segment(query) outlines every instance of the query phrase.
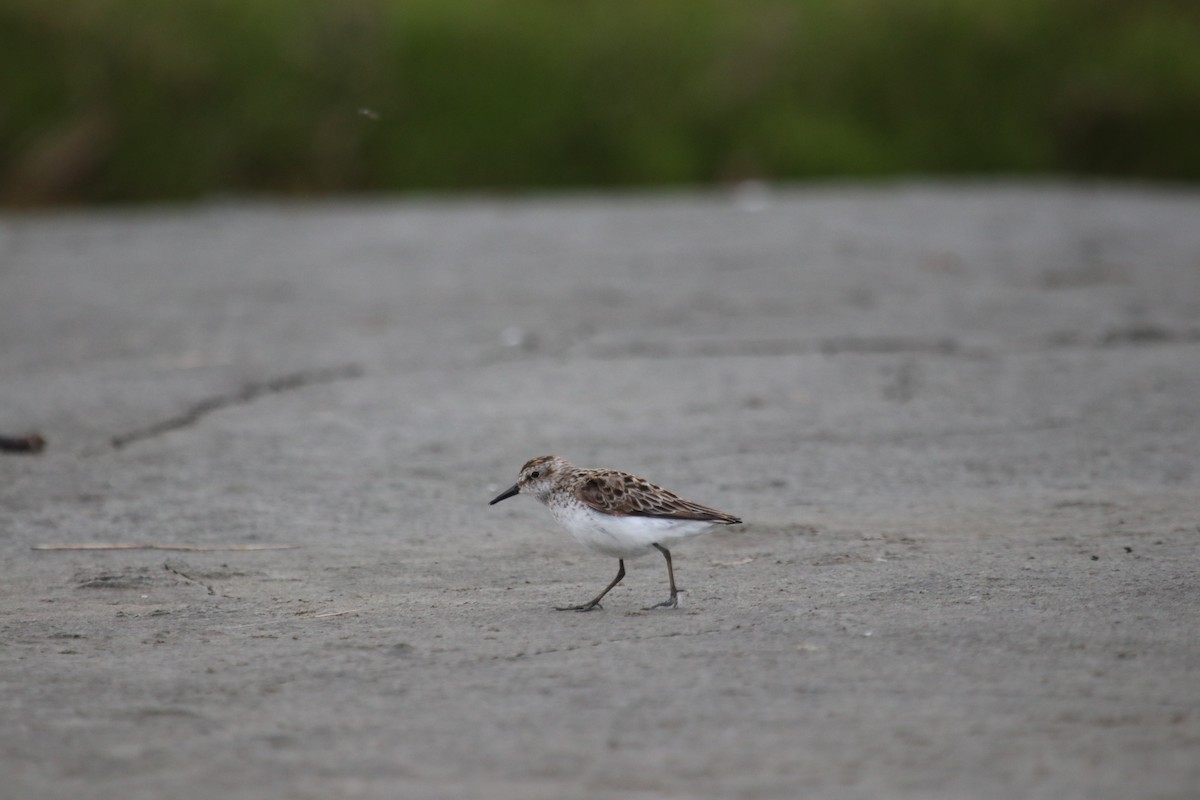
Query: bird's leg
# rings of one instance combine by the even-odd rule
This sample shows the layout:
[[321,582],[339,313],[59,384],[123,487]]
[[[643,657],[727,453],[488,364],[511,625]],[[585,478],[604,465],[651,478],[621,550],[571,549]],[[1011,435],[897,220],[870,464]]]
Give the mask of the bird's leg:
[[570,610],[582,612],[590,611],[597,608],[602,608],[600,602],[602,598],[624,578],[625,574],[623,559],[619,559],[619,569],[617,575],[608,586],[593,599],[589,602],[581,605],[568,607],[555,607],[558,611]]
[[667,564],[670,587],[670,594],[669,599],[653,606],[643,609],[644,610],[649,610],[661,608],[677,608],[678,604],[677,598],[678,592],[675,582],[671,556],[669,550],[656,543],[652,545],[664,555]]

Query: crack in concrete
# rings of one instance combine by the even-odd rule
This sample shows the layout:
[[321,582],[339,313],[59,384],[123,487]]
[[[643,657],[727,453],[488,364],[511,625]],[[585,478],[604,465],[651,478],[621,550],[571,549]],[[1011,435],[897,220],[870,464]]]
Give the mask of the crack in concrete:
[[247,383],[233,393],[217,395],[198,401],[181,413],[147,426],[114,436],[110,441],[113,449],[121,449],[135,443],[194,425],[210,414],[226,408],[250,403],[264,396],[286,392],[314,385],[359,377],[364,373],[362,367],[356,363],[338,366],[295,372],[272,379]]

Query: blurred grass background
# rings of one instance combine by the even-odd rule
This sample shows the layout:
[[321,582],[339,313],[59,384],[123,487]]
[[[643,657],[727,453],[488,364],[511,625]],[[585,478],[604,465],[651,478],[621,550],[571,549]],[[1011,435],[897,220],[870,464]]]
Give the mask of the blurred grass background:
[[228,193],[313,194],[354,191],[656,185],[906,174],[1090,175],[1192,181],[1200,178],[1200,2],[1190,0],[358,0],[0,0],[0,202],[10,205],[165,200]]

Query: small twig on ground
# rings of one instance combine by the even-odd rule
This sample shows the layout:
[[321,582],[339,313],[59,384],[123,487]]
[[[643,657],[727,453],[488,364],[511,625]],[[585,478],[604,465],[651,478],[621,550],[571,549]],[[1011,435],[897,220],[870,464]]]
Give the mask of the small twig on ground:
[[188,575],[175,567],[171,566],[170,562],[164,562],[163,566],[165,570],[188,581],[204,587],[207,591],[209,595],[216,596],[215,589],[210,585],[196,579]]
[[301,546],[293,544],[239,544],[206,546],[179,544],[133,543],[79,543],[77,544],[41,544],[30,546],[34,550],[155,550],[201,552],[226,551],[258,551],[295,549]]
[[19,453],[39,453],[44,449],[46,443],[44,437],[37,433],[30,433],[23,436],[6,436],[0,435],[0,452]]

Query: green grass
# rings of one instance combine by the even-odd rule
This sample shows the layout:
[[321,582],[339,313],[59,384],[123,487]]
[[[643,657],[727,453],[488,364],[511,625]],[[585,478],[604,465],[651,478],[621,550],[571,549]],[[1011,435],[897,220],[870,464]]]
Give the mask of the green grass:
[[379,190],[643,185],[903,174],[1077,174],[1195,181],[1200,176],[1200,4],[1193,0],[811,0],[339,0],[0,0],[0,199],[8,204],[161,200],[225,192],[306,194]]

